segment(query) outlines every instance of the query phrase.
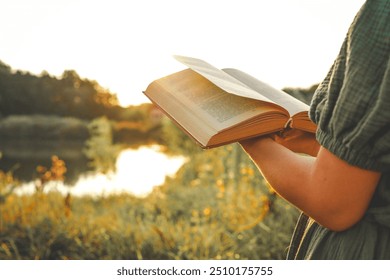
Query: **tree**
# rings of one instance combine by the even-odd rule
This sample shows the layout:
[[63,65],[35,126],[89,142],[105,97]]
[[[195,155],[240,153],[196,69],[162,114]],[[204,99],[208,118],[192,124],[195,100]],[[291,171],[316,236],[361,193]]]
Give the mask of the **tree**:
[[11,67],[0,60],[0,73],[11,74]]

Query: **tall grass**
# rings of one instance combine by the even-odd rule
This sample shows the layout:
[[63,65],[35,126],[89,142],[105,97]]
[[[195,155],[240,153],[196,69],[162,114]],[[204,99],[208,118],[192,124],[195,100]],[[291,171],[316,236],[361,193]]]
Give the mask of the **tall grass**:
[[156,188],[148,197],[139,198],[126,194],[97,197],[66,197],[56,192],[43,193],[39,192],[29,196],[10,195],[1,206],[0,227],[0,259],[284,259],[297,213],[293,208],[275,196],[251,164],[243,158],[238,162],[234,160],[241,157],[239,150],[231,146],[197,154],[180,170],[175,178],[168,178],[165,184]]

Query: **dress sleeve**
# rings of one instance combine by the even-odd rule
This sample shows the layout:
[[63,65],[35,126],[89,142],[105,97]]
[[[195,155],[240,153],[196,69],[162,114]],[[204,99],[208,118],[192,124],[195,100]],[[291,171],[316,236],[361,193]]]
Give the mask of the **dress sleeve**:
[[367,169],[385,172],[390,170],[390,64],[389,60],[390,48],[390,1],[376,0],[368,0],[359,12],[350,28],[337,58],[327,76],[317,89],[312,101],[310,112],[310,117],[318,126],[317,139],[322,146],[340,158],[351,164]]

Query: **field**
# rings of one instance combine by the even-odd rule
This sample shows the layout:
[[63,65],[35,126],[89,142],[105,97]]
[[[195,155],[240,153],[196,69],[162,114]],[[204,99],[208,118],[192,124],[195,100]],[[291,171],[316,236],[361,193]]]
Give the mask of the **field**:
[[[0,222],[0,259],[249,259],[284,259],[297,215],[297,211],[274,194],[238,146],[232,145],[226,147],[193,153],[190,160],[182,167],[174,178],[167,178],[164,185],[156,187],[150,195],[144,198],[140,198],[125,194],[95,197],[79,197],[65,196],[48,188],[43,192],[38,189],[33,195],[4,195],[5,186],[18,185],[11,173],[1,172],[0,182],[3,193]],[[55,157],[51,167],[40,171],[50,171],[43,182],[43,177],[39,177],[37,185],[54,184],[62,178],[66,163]]]

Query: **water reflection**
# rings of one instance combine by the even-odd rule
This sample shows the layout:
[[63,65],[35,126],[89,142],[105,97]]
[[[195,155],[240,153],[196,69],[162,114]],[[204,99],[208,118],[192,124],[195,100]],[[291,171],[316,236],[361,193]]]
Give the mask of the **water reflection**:
[[142,147],[136,150],[125,150],[121,152],[117,159],[115,173],[107,174],[96,174],[92,176],[82,176],[71,191],[73,195],[100,194],[128,192],[139,196],[144,196],[148,194],[152,191],[153,187],[161,184],[165,181],[165,176],[173,176],[184,162],[184,157],[170,157],[160,152],[158,146],[152,146],[150,147]]
[[[55,189],[65,194],[69,192],[73,195],[101,195],[126,192],[139,196],[145,196],[151,192],[154,187],[163,183],[166,176],[173,176],[184,162],[186,160],[182,157],[170,157],[162,153],[159,146],[151,146],[147,147],[141,147],[136,150],[129,149],[121,152],[117,158],[115,172],[111,172],[107,174],[97,173],[86,173],[80,176],[77,182],[71,187],[65,184],[56,182],[46,188],[47,190],[51,190]],[[33,192],[35,187],[33,181],[26,184],[17,191],[19,193]]]
[[80,175],[93,170],[88,166],[89,160],[83,151],[85,148],[85,143],[82,141],[53,141],[47,140],[18,138],[20,139],[0,139],[0,150],[1,154],[0,163],[0,170],[6,171],[13,170],[14,177],[23,182],[29,182],[35,179],[37,175],[36,169],[38,165],[50,166],[51,162],[51,158],[54,154],[66,162],[67,169],[65,180],[66,185],[72,185],[76,183]]
[[52,156],[57,156],[65,162],[67,170],[64,182],[50,182],[44,189],[48,191],[55,188],[64,193],[70,192],[75,195],[82,195],[86,194],[97,195],[124,192],[129,192],[139,196],[143,196],[149,193],[153,187],[164,182],[165,176],[173,175],[184,162],[184,157],[169,157],[160,151],[160,146],[141,146],[136,149],[120,149],[124,146],[108,142],[101,143],[100,138],[90,140],[86,143],[82,141],[49,141],[29,139],[18,139],[10,140],[0,139],[0,170],[6,171],[13,170],[14,177],[21,181],[23,185],[18,192],[35,192],[35,184],[38,174],[36,169],[39,165],[50,167]]

